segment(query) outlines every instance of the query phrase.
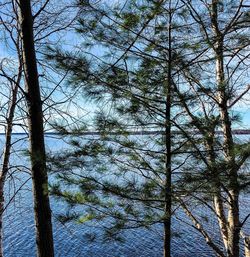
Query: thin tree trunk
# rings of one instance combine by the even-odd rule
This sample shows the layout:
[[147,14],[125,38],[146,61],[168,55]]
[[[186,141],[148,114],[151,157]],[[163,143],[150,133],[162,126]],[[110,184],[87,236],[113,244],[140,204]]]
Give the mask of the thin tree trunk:
[[12,90],[11,100],[9,105],[9,109],[7,117],[7,124],[5,136],[5,143],[3,157],[3,162],[0,175],[0,257],[4,256],[3,255],[3,224],[4,202],[4,187],[9,167],[9,163],[11,148],[11,143],[13,126],[13,122],[14,116],[17,100],[18,84],[19,86],[22,74],[22,69],[20,64],[19,69],[17,81]]
[[228,240],[226,248],[228,252],[228,256],[233,257],[238,257],[239,255],[240,222],[239,221],[239,193],[238,176],[237,171],[235,168],[235,162],[233,146],[233,141],[231,128],[231,124],[229,114],[227,108],[227,97],[225,91],[225,84],[223,62],[222,46],[220,46],[216,55],[217,79],[220,95],[219,94],[220,109],[220,113],[222,124],[224,140],[224,151],[226,159],[229,169],[229,185],[228,210]]
[[220,229],[221,236],[224,244],[224,246],[227,252],[228,245],[227,247],[228,241],[228,229],[227,222],[224,211],[224,207],[221,199],[222,197],[220,193],[218,192],[214,197],[214,206],[218,221]]
[[[169,55],[168,64],[167,83],[166,88],[166,99],[165,122],[165,145],[166,149],[165,164],[165,208],[164,231],[164,257],[171,257],[171,228],[172,206],[172,171],[171,164],[172,160],[171,147],[171,108],[172,74],[172,41],[171,43],[172,37],[171,32],[172,20],[172,14],[170,11],[169,16],[169,30],[168,34],[169,38],[168,51]],[[171,9],[171,2],[170,0],[169,5]]]
[[217,256],[221,257],[225,257],[224,253],[223,252],[215,243],[214,241],[209,235],[203,227],[202,225],[194,215],[188,208],[184,202],[180,198],[179,200],[180,204],[182,207],[187,216],[191,219],[194,225],[194,228],[198,230],[202,235],[206,241],[207,244],[214,250],[217,255]]
[[238,199],[239,195],[238,176],[236,167],[235,163],[234,150],[234,144],[232,134],[230,117],[228,111],[227,102],[228,104],[227,87],[227,83],[225,80],[224,69],[224,65],[223,44],[224,38],[223,34],[219,31],[218,14],[218,8],[219,0],[213,0],[212,3],[211,17],[212,27],[215,35],[216,43],[214,48],[216,61],[216,77],[219,95],[218,94],[218,99],[223,132],[224,140],[224,150],[225,156],[229,170],[229,187],[228,210],[228,240],[226,248],[227,248],[227,253],[229,257],[239,257],[239,240],[240,236],[239,207]]
[[3,220],[4,204],[4,180],[5,180],[1,175],[0,184],[0,257],[3,257]]
[[54,256],[51,214],[48,192],[48,182],[46,164],[46,160],[44,138],[43,117],[42,104],[38,76],[37,63],[34,43],[33,26],[33,20],[30,0],[18,0],[20,10],[19,14],[21,35],[23,47],[23,52],[24,70],[27,94],[26,97],[28,108],[29,135],[30,145],[31,167],[33,185],[34,205],[34,209],[36,229],[36,233],[37,255],[40,257],[52,257]]
[[213,183],[214,191],[213,201],[214,205],[214,209],[216,213],[218,222],[219,224],[221,236],[226,250],[227,252],[228,236],[228,226],[227,219],[226,219],[224,207],[223,200],[221,192],[221,187],[220,178],[218,175],[218,171],[215,166],[216,160],[214,148],[214,137],[215,133],[214,131],[211,133],[209,133],[209,138],[206,139],[205,144],[208,151],[208,158],[211,171],[212,175],[214,179]]

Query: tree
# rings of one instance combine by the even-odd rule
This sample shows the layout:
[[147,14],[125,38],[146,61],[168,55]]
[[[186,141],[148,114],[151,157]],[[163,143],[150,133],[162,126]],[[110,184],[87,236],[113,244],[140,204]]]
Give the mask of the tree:
[[[1,23],[6,32],[17,51],[19,57],[18,60],[18,64],[14,61],[10,59],[5,59],[1,60],[1,70],[0,74],[1,78],[5,84],[6,89],[3,89],[4,100],[7,101],[7,105],[6,112],[4,110],[5,102],[2,106],[2,114],[6,122],[3,124],[5,128],[5,141],[3,149],[2,158],[1,168],[0,173],[0,256],[3,256],[3,213],[7,206],[7,203],[5,207],[4,188],[5,184],[8,173],[10,166],[10,160],[12,144],[12,133],[14,125],[15,117],[15,112],[18,100],[19,100],[18,93],[21,82],[22,76],[22,63],[20,50],[20,39],[18,35],[16,36],[10,28],[8,23],[3,20],[2,16],[0,17]],[[17,66],[17,74],[13,71],[12,66]],[[6,92],[10,99],[6,99]]]
[[[12,168],[10,160],[11,150],[15,142],[12,142],[12,130],[14,126],[17,127],[17,124],[14,120],[14,116],[18,117],[21,132],[26,129],[26,107],[23,99],[26,94],[23,88],[23,67],[22,50],[20,42],[20,25],[18,19],[18,2],[14,0],[9,2],[3,1],[1,4],[1,15],[0,15],[2,30],[4,36],[1,44],[5,42],[12,59],[18,59],[6,65],[6,59],[3,60],[0,74],[4,84],[2,93],[4,102],[2,108],[3,112],[8,105],[6,113],[2,112],[2,117],[5,118],[2,125],[5,129],[6,134],[5,139],[5,148],[3,152],[1,179],[1,209],[0,220],[2,225],[3,213],[10,203],[4,203],[4,185],[6,182],[6,178],[9,172]],[[53,74],[53,71],[46,64],[45,59],[42,60],[44,44],[49,41],[51,45],[58,43],[59,39],[63,43],[62,31],[66,32],[73,25],[77,11],[71,1],[62,1],[55,5],[56,1],[32,1],[32,7],[35,12],[33,16],[34,42],[36,46],[37,60],[39,67],[39,75],[41,83],[43,103],[44,108],[43,113],[45,117],[45,122],[51,122],[52,116],[56,112],[58,113],[57,105],[61,105],[65,102],[65,98],[69,99],[73,96],[67,94],[66,90],[62,91],[60,87],[65,75],[63,74]],[[57,94],[57,102],[56,104],[53,96],[60,90],[60,98]],[[63,117],[67,115],[66,112],[62,113],[63,108],[60,108],[60,116]],[[6,85],[10,85],[10,94]],[[58,100],[63,97],[63,102]],[[9,94],[9,100],[7,96],[8,92]],[[47,82],[46,87],[43,85]],[[15,199],[14,195],[11,200]],[[2,234],[2,226],[1,227],[1,236]],[[23,170],[24,166],[20,169]],[[17,95],[19,91],[19,97]],[[2,243],[1,248],[2,251]]]
[[[198,142],[194,144],[196,153],[195,159],[200,161],[203,173],[198,174],[197,178],[188,178],[194,198],[210,209],[217,219],[224,248],[221,252],[220,245],[216,244],[201,221],[190,210],[186,204],[182,202],[182,206],[197,228],[205,238],[207,242],[219,256],[239,256],[240,252],[239,246],[240,232],[248,217],[240,221],[239,195],[249,184],[245,171],[246,164],[249,157],[249,143],[241,143],[234,139],[232,126],[237,122],[237,116],[233,112],[238,104],[249,91],[249,84],[243,71],[249,70],[249,64],[245,61],[249,55],[247,48],[249,44],[248,25],[249,18],[245,10],[246,6],[243,1],[228,1],[224,4],[220,1],[213,1],[209,4],[200,2],[199,9],[196,1],[182,1],[187,4],[190,14],[199,27],[203,43],[199,46],[207,49],[207,55],[202,56],[197,64],[185,70],[184,76],[190,87],[189,92],[178,92],[185,111],[188,115],[191,122],[190,126],[195,130],[199,130]],[[203,180],[207,181],[206,186]],[[198,193],[201,189],[203,193]],[[193,90],[194,95],[190,94]],[[191,110],[195,107],[196,111]],[[187,97],[191,99],[186,101]],[[206,155],[201,151],[205,151]]]
[[14,115],[17,102],[18,85],[19,85],[21,79],[22,73],[20,68],[19,73],[16,79],[16,81],[13,77],[9,82],[11,86],[10,91],[11,100],[8,107],[8,110],[6,118],[7,122],[5,131],[6,139],[3,152],[2,162],[0,176],[0,230],[0,256],[3,256],[2,241],[2,226],[3,214],[5,209],[4,204],[4,187],[9,168],[10,157],[11,153],[12,140],[11,135],[13,128]]
[[[102,142],[93,139],[94,144],[85,145],[78,137],[72,139],[73,152],[60,155],[56,163],[59,170],[66,169],[58,176],[66,185],[73,184],[81,189],[76,193],[65,190],[58,185],[54,187],[55,195],[65,198],[71,206],[83,204],[90,206],[86,216],[80,217],[83,222],[95,218],[111,217],[115,219],[112,233],[130,227],[150,226],[165,219],[169,225],[170,217],[165,213],[159,216],[167,199],[161,196],[164,189],[169,191],[169,185],[164,187],[161,182],[166,175],[162,170],[170,170],[170,165],[160,166],[170,162],[162,159],[164,155],[170,157],[167,153],[182,153],[185,158],[184,162],[174,169],[182,170],[181,180],[175,182],[170,198],[177,199],[196,229],[200,232],[210,247],[220,256],[239,256],[239,248],[240,232],[249,217],[249,214],[240,222],[239,197],[241,191],[246,189],[249,183],[244,169],[249,158],[249,144],[240,144],[233,139],[232,122],[237,122],[237,117],[231,111],[244,97],[250,89],[244,71],[248,70],[248,27],[249,18],[246,12],[247,4],[243,1],[228,1],[224,4],[220,1],[181,1],[182,5],[177,5],[173,8],[167,8],[167,1],[163,3],[144,1],[141,5],[137,2],[129,2],[121,11],[109,6],[105,9],[101,6],[85,5],[82,11],[86,15],[86,9],[92,14],[90,19],[85,16],[81,21],[78,31],[85,35],[87,45],[97,42],[106,50],[110,48],[112,53],[99,61],[94,61],[96,57],[91,53],[93,59],[73,57],[68,54],[57,53],[56,59],[62,68],[69,67],[72,75],[70,83],[83,86],[87,95],[105,103],[96,120],[97,126],[102,135]],[[145,141],[133,139],[130,132],[139,128],[143,131],[154,129],[168,135],[169,124],[179,132],[179,140],[183,142],[171,151],[165,151],[170,147],[169,140],[149,136]],[[176,25],[181,19],[176,17],[173,23],[172,32],[182,45],[182,52],[174,40],[172,54],[167,54],[172,47],[165,44],[171,41],[164,30],[167,24],[163,17],[171,17],[170,13],[177,11],[182,17],[188,15],[186,29],[196,33],[192,38],[186,37],[190,42],[181,41],[179,35],[185,36],[185,26]],[[190,207],[197,202],[210,210],[217,220],[221,238],[221,245],[217,243],[202,223],[201,219]],[[172,59],[173,64],[167,82],[172,88],[172,101],[164,101],[168,90],[162,86]],[[166,122],[169,118],[167,108],[163,107],[165,102],[173,104],[171,123]],[[108,181],[102,177],[108,173],[115,177],[115,181]],[[89,155],[99,159],[94,167],[88,158]],[[161,150],[155,151],[148,142],[155,142]],[[157,10],[153,19],[145,10]],[[76,169],[84,165],[86,169],[80,173]],[[246,236],[245,245],[247,254],[249,244]],[[73,213],[71,218],[79,218],[78,214]],[[108,167],[103,164],[109,156]],[[106,196],[112,196],[111,203],[107,200]],[[111,62],[108,58],[112,58],[116,61]],[[170,203],[166,204],[169,212]],[[180,34],[175,32],[182,30]]]
[[[72,152],[61,153],[53,159],[53,164],[60,170],[58,177],[61,182],[53,187],[53,194],[64,199],[72,206],[83,205],[89,206],[85,216],[79,213],[75,214],[73,209],[64,220],[74,218],[83,221],[98,219],[113,220],[112,229],[108,230],[109,235],[115,235],[120,231],[127,228],[152,227],[156,224],[161,224],[164,228],[164,256],[170,256],[171,240],[171,219],[173,211],[172,205],[176,193],[172,184],[172,170],[176,170],[179,165],[183,165],[183,161],[177,164],[172,158],[173,153],[185,147],[186,143],[181,141],[181,135],[175,136],[172,132],[173,121],[178,122],[183,113],[178,113],[178,102],[173,85],[174,81],[178,84],[178,77],[182,68],[181,60],[186,59],[189,53],[189,46],[181,47],[183,38],[189,34],[188,27],[188,19],[181,3],[175,3],[171,1],[129,1],[122,9],[108,5],[104,6],[87,4],[81,5],[82,15],[78,30],[85,38],[86,45],[98,44],[103,50],[109,51],[108,55],[102,57],[96,56],[92,52],[88,52],[92,59],[78,53],[74,56],[70,53],[63,53],[57,50],[50,54],[48,58],[56,60],[58,68],[69,70],[71,76],[69,84],[82,87],[86,96],[102,103],[102,110],[95,118],[95,127],[101,134],[101,139],[91,139],[87,144],[78,138],[83,132],[78,129],[69,132],[62,126],[58,128],[65,135],[73,133],[71,144],[73,148]],[[66,191],[62,184],[78,186],[79,191]],[[134,137],[138,129],[144,136],[139,139]],[[87,171],[77,172],[84,165]],[[114,177],[114,181],[105,177]],[[93,163],[87,159],[92,158]]]
[[37,256],[50,257],[54,256],[51,216],[51,212],[49,203],[47,170],[46,165],[46,157],[44,141],[43,113],[42,109],[42,105],[38,75],[36,56],[34,43],[33,26],[33,18],[31,8],[30,0],[24,0],[18,2],[20,10],[19,17],[23,53],[23,59],[24,73],[26,85],[26,98],[28,109],[29,133],[30,146],[31,168],[33,185],[34,201],[34,208],[36,227]]

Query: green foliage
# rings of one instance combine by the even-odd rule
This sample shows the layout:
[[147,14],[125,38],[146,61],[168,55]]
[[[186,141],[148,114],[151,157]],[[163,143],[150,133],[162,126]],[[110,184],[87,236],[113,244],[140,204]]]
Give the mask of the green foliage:
[[123,25],[124,27],[132,29],[133,28],[137,26],[141,19],[140,20],[140,16],[136,13],[130,12],[126,13],[123,13],[122,17],[123,21]]
[[[248,186],[244,182],[245,174],[241,174],[241,167],[249,155],[249,145],[233,143],[233,152],[237,164],[232,166],[232,161],[225,157],[225,140],[218,131],[222,131],[221,104],[218,99],[223,91],[227,102],[234,98],[234,85],[230,84],[231,78],[218,84],[215,69],[215,56],[213,52],[215,39],[210,21],[206,21],[207,31],[205,32],[190,13],[187,6],[177,5],[169,9],[169,2],[151,1],[130,1],[121,11],[117,6],[113,9],[101,6],[89,16],[80,17],[77,32],[82,35],[90,47],[96,45],[102,48],[107,54],[90,60],[83,54],[76,55],[51,48],[48,57],[57,63],[57,67],[70,72],[69,85],[80,88],[84,95],[100,107],[93,120],[94,129],[100,132],[100,137],[79,138],[86,129],[67,131],[59,125],[58,129],[72,148],[51,158],[51,168],[57,170],[58,183],[52,186],[52,194],[67,202],[71,208],[65,217],[65,221],[74,219],[81,223],[91,223],[98,219],[109,225],[104,237],[120,239],[119,233],[128,228],[147,228],[164,222],[166,218],[166,185],[167,169],[166,165],[167,145],[169,138],[167,127],[170,123],[175,133],[171,133],[173,185],[171,189],[173,208],[179,208],[178,199],[193,199],[187,203],[194,206],[212,202],[214,197],[223,188],[230,188],[230,172],[234,169],[240,173],[238,180],[243,189]],[[230,32],[225,44],[225,49],[233,49],[231,44],[247,44],[247,37],[243,35],[232,39]],[[171,91],[171,118],[167,118],[168,91]],[[237,70],[237,64],[228,62],[228,72],[232,71],[232,77]],[[238,117],[232,113],[228,115],[230,122],[236,122]],[[171,36],[169,29],[170,13],[174,14],[174,20],[171,25]],[[207,18],[206,9],[202,8],[196,11]],[[226,25],[224,19],[219,26]],[[135,131],[142,131],[142,135],[138,135]],[[203,217],[203,221],[208,222],[207,217]],[[226,53],[231,56],[230,50]]]

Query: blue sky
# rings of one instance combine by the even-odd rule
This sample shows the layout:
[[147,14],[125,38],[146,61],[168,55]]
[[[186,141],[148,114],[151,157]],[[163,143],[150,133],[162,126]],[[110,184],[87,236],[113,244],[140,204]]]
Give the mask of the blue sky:
[[[234,110],[242,116],[242,123],[240,124],[235,124],[235,128],[246,129],[250,129],[250,93],[248,92],[249,93],[245,95],[245,101],[235,108]],[[90,114],[94,112],[96,108],[95,109],[95,105],[88,102],[83,99],[85,98],[79,97],[77,101],[85,110],[86,108],[86,112],[78,110],[77,108],[72,105],[69,110],[69,112],[73,115],[81,115]],[[81,42],[82,38],[71,32],[70,33],[68,32],[63,35],[61,43],[61,45],[63,45],[65,49],[69,50],[74,49],[73,45],[76,45],[80,40]],[[6,47],[6,44],[2,41],[0,41],[0,61],[4,58],[10,58],[14,59],[16,58],[16,54],[12,51],[8,45]],[[91,51],[93,52],[92,53],[98,56],[102,56],[103,54],[103,48],[99,47],[94,47]],[[58,100],[63,98],[62,94],[59,91],[54,93],[54,98]],[[55,76],[55,80],[60,80],[60,75],[57,79]],[[65,104],[63,108],[67,108],[65,106]],[[62,44],[64,42],[66,43]],[[1,128],[0,131],[1,133]]]

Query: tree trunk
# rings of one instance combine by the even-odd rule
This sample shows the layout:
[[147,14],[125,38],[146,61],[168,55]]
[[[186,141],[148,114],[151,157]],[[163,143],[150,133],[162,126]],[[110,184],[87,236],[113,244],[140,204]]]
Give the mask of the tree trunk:
[[220,230],[221,237],[224,244],[224,246],[227,252],[228,236],[228,226],[227,219],[225,213],[223,201],[223,197],[221,191],[221,184],[220,177],[218,176],[220,171],[217,170],[215,166],[216,160],[214,146],[215,135],[215,131],[211,131],[213,132],[209,133],[209,138],[205,139],[205,144],[208,151],[208,156],[209,164],[214,180],[212,182],[214,189],[214,194],[213,199],[214,209],[216,213],[219,226]]
[[219,101],[220,103],[220,113],[223,131],[224,141],[224,151],[229,173],[229,178],[228,176],[229,184],[228,211],[228,240],[226,248],[228,252],[228,256],[233,257],[238,257],[239,255],[240,222],[239,221],[239,193],[238,176],[235,163],[235,160],[233,146],[234,145],[233,141],[231,128],[231,124],[227,107],[227,98],[223,84],[224,83],[224,76],[219,74],[224,73],[223,68],[222,56],[217,55],[217,75],[218,85],[220,89]]
[[239,257],[239,242],[240,234],[239,209],[239,205],[238,201],[239,193],[238,176],[236,167],[235,163],[234,148],[234,144],[232,135],[231,124],[230,118],[228,110],[228,98],[227,94],[228,84],[225,79],[224,66],[224,36],[221,32],[219,28],[218,17],[218,8],[219,0],[213,0],[212,3],[211,15],[212,29],[213,29],[216,41],[214,48],[216,61],[216,80],[218,88],[218,97],[220,116],[222,125],[224,141],[224,149],[225,159],[227,163],[229,176],[228,178],[229,182],[228,212],[228,240],[227,245],[224,247],[227,248],[227,253],[229,257]]
[[245,253],[245,257],[250,257],[250,236],[245,236],[244,239],[244,243]]
[[229,178],[228,176],[229,184],[228,211],[228,239],[227,246],[225,246],[227,249],[229,257],[238,257],[239,255],[240,222],[239,221],[239,193],[238,176],[235,162],[234,151],[234,145],[232,136],[231,123],[227,107],[227,100],[225,82],[224,76],[223,59],[223,46],[219,46],[217,54],[216,52],[217,81],[219,89],[219,93],[220,113],[223,131],[224,141],[224,151],[227,164],[228,168]]
[[[166,150],[165,161],[165,208],[164,231],[164,257],[171,257],[171,228],[172,206],[172,171],[171,164],[172,160],[171,147],[171,108],[172,102],[171,104],[172,78],[172,41],[171,43],[172,37],[171,32],[172,20],[172,14],[170,11],[169,16],[169,27],[168,34],[169,38],[168,49],[169,56],[168,63],[167,79],[166,88],[166,99],[165,122],[165,146]],[[171,10],[171,0],[169,3],[169,10]]]
[[2,178],[1,177],[0,184],[0,257],[3,257],[3,220],[4,204],[4,182]]
[[11,147],[12,132],[13,126],[13,122],[16,105],[17,99],[18,86],[20,82],[22,74],[21,75],[22,71],[21,64],[19,67],[19,71],[17,81],[12,90],[11,94],[11,100],[9,106],[9,110],[7,116],[7,124],[5,136],[5,143],[3,157],[3,162],[0,175],[0,257],[4,256],[3,255],[3,224],[4,202],[4,187],[9,167],[9,163]]
[[227,247],[228,241],[228,230],[227,221],[224,212],[224,208],[221,199],[221,195],[218,194],[214,196],[214,206],[218,221],[220,229],[221,236],[224,244],[224,246],[227,252],[228,245]]
[[182,201],[179,197],[179,201],[181,206],[186,214],[192,221],[194,225],[194,228],[198,230],[202,235],[206,241],[206,242],[214,251],[218,257],[225,257],[224,253],[225,252],[221,251],[220,247],[218,247],[214,241],[209,235],[203,227],[202,225],[194,215],[188,208],[184,201]]
[[46,159],[44,139],[43,117],[42,104],[38,76],[37,63],[34,43],[33,26],[33,20],[30,0],[19,0],[19,18],[22,42],[23,46],[23,52],[24,70],[27,94],[26,97],[28,108],[29,136],[30,146],[31,168],[33,185],[34,205],[34,209],[36,229],[36,233],[37,255],[40,257],[54,257],[53,241],[51,217],[51,212],[49,203],[48,188],[48,182],[46,164]]
[[171,227],[172,205],[172,183],[171,158],[171,126],[170,122],[171,110],[171,103],[170,82],[168,82],[169,86],[168,85],[168,90],[166,108],[166,122],[165,137],[166,143],[165,141],[166,147],[165,166],[165,170],[166,174],[165,175],[165,210],[164,229],[164,257],[170,257],[171,255]]

